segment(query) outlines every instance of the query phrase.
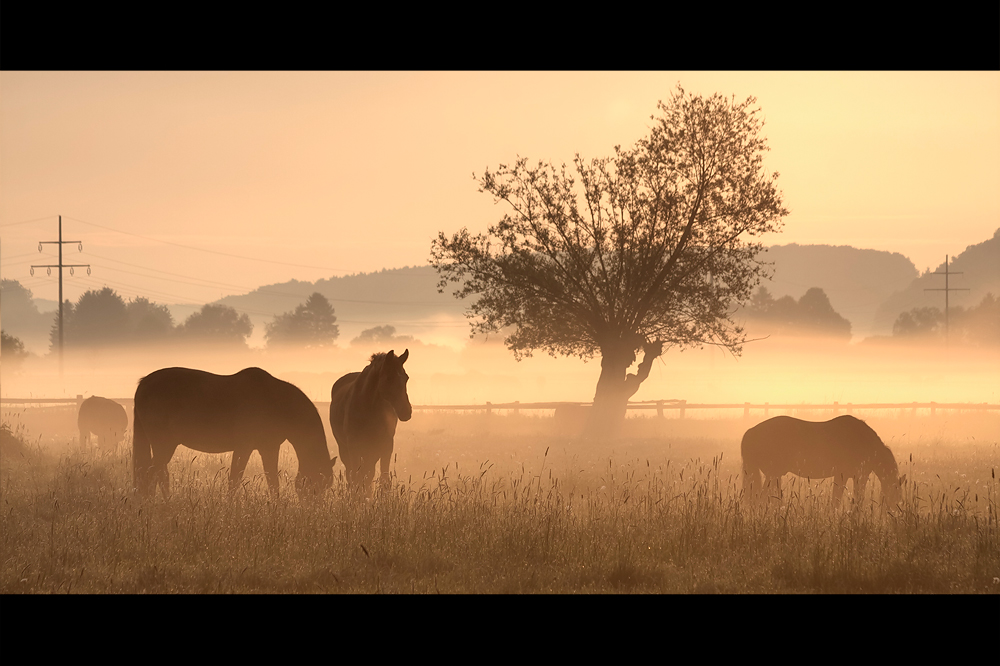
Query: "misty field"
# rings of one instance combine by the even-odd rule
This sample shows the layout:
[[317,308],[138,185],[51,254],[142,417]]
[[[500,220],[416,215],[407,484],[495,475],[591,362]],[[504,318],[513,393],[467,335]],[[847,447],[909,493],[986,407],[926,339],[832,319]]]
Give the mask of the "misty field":
[[[243,486],[232,496],[227,489],[229,456],[205,454],[180,447],[170,464],[173,494],[142,500],[132,492],[130,441],[111,451],[76,443],[74,409],[49,407],[5,412],[0,453],[0,493],[2,497],[0,593],[25,593],[1000,593],[1000,529],[997,522],[1000,415],[965,413],[912,416],[908,412],[862,415],[893,451],[907,482],[899,509],[881,510],[879,484],[873,479],[866,497],[855,502],[849,489],[841,507],[831,506],[832,481],[786,478],[781,501],[755,509],[741,500],[739,443],[745,429],[756,422],[739,418],[629,419],[620,440],[597,443],[561,435],[552,416],[419,413],[398,428],[392,484],[368,501],[347,494],[339,462],[334,488],[316,503],[301,503],[291,487],[297,465],[291,446],[282,447],[282,491],[276,500],[267,493],[258,455],[252,456]],[[802,414],[801,418],[824,421],[830,414]]]

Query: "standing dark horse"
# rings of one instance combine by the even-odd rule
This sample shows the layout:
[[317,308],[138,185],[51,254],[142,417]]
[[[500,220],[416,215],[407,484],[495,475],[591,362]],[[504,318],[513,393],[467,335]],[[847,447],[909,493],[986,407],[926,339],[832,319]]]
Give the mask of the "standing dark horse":
[[[775,493],[780,497],[780,479],[786,472],[809,478],[834,478],[833,501],[839,505],[848,478],[853,478],[855,502],[862,501],[869,475],[874,472],[881,482],[883,503],[888,506],[896,505],[901,495],[900,488],[906,477],[898,478],[898,468],[893,455],[870,426],[853,416],[844,415],[825,422],[809,422],[786,416],[774,417],[748,429],[742,440],[743,484],[746,497],[759,501],[766,485],[773,480]],[[760,476],[762,472],[765,477],[762,485]]]
[[179,444],[206,453],[233,452],[230,474],[230,486],[233,490],[240,484],[250,453],[259,451],[269,488],[275,496],[278,491],[278,461],[280,445],[287,440],[294,447],[299,463],[295,489],[300,493],[324,490],[332,485],[332,466],[322,422],[316,407],[300,389],[290,383],[277,379],[260,368],[248,368],[227,376],[186,368],[175,367],[158,370],[140,380],[135,394],[134,415],[133,462],[136,487],[140,492],[149,493],[151,483],[159,483],[165,495],[169,494],[168,463]]
[[393,447],[393,440],[398,420],[408,421],[413,413],[406,391],[408,376],[402,367],[408,357],[408,349],[397,358],[392,351],[372,355],[369,365],[362,371],[347,374],[336,381],[331,390],[330,423],[332,431],[338,444],[340,458],[345,466],[348,485],[370,494],[377,460],[381,462],[381,479],[384,484],[389,482],[389,468]]
[[79,441],[81,446],[85,445],[89,440],[91,433],[96,434],[102,447],[117,445],[124,437],[128,423],[128,419],[125,408],[115,401],[97,396],[93,396],[83,401],[80,407],[78,416]]

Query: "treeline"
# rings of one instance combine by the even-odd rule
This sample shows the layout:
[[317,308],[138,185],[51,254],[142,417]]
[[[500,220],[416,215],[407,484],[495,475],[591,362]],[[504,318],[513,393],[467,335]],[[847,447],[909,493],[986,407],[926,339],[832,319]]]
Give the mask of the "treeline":
[[[194,343],[230,349],[247,348],[254,326],[248,315],[226,305],[207,304],[177,324],[167,306],[153,302],[143,297],[126,300],[110,287],[98,290],[87,291],[74,303],[68,300],[63,305],[63,344],[65,348],[141,345],[165,343]],[[326,297],[316,291],[292,310],[276,316],[265,326],[266,348],[320,348],[333,346],[340,334],[335,310]],[[394,326],[386,325],[365,330],[350,343],[360,345],[396,342],[405,343],[415,342],[411,336],[397,336]],[[3,332],[1,352],[5,359],[16,362],[27,355],[22,340]],[[49,334],[50,351],[59,345],[59,318],[53,317]],[[18,286],[29,302],[31,298],[30,291],[17,284],[4,284],[7,292],[13,293]]]
[[914,308],[900,314],[893,325],[892,338],[898,340],[926,341],[943,339],[947,336],[949,342],[974,346],[1000,346],[1000,300],[991,293],[987,293],[978,305],[968,308],[958,306],[948,307],[948,319],[946,327],[945,313],[937,307],[924,307]]
[[790,296],[785,296],[775,299],[766,287],[760,287],[745,308],[745,315],[752,321],[755,328],[781,333],[820,335],[849,341],[851,337],[851,323],[834,310],[828,297],[822,289],[815,287],[808,289],[802,297],[797,300]]

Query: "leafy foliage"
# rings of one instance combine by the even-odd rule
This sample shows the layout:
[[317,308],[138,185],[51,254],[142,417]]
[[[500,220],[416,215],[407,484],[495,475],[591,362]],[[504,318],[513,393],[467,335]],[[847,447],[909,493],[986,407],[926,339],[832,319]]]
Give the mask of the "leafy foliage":
[[247,314],[240,314],[232,307],[221,305],[206,304],[197,312],[193,313],[178,327],[177,331],[181,338],[192,341],[241,346],[246,346],[248,337],[252,334],[253,326]]
[[479,188],[511,208],[486,234],[471,234],[466,227],[449,238],[442,232],[432,245],[431,262],[441,277],[439,289],[458,282],[457,298],[477,297],[469,308],[473,334],[515,327],[505,342],[518,359],[536,350],[585,357],[614,354],[629,361],[646,340],[659,339],[667,346],[719,344],[739,354],[745,335],[729,318],[735,305],[747,299],[767,267],[754,259],[763,246],[754,238],[779,229],[781,217],[787,214],[774,183],[778,174],[766,175],[761,163],[766,144],[760,133],[763,123],[752,97],[741,103],[716,95],[707,98],[689,95],[679,86],[668,103],[661,103],[652,131],[629,150],[616,145],[614,157],[586,161],[577,154],[572,169],[541,162],[532,167],[525,158],[482,175]]
[[775,300],[765,287],[760,287],[751,299],[746,309],[747,316],[775,331],[805,333],[833,336],[849,340],[851,336],[851,323],[834,310],[825,292],[817,287],[811,288],[797,301],[789,295]]
[[266,327],[265,337],[268,345],[298,345],[306,347],[319,347],[330,346],[339,335],[339,328],[336,323],[337,318],[334,309],[327,298],[315,291],[304,303],[297,306],[295,310],[276,316]]
[[28,354],[22,341],[18,338],[9,334],[4,331],[0,331],[0,357],[5,366],[9,363],[11,368],[16,369],[20,366],[24,359]]
[[388,325],[383,325],[363,330],[358,336],[351,340],[351,346],[368,345],[377,345],[401,343],[411,343],[415,341],[413,336],[405,335],[396,335],[396,330],[394,326]]
[[[975,346],[1000,346],[1000,300],[991,293],[987,293],[979,304],[968,309],[958,306],[949,308],[948,337],[950,342]],[[945,334],[945,317],[943,312],[935,307],[920,307],[901,313],[893,324],[893,338],[913,340],[943,338]]]

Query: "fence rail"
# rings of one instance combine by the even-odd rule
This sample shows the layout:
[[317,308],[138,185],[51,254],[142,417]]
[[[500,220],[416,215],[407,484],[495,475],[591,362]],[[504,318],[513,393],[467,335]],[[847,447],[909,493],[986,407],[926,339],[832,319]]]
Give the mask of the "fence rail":
[[[667,410],[679,411],[679,418],[685,418],[687,410],[712,409],[742,409],[744,418],[749,418],[751,411],[763,411],[766,418],[772,410],[822,410],[850,414],[855,410],[890,409],[910,409],[914,415],[919,410],[929,410],[932,415],[938,410],[966,410],[979,411],[1000,410],[1000,404],[978,403],[949,403],[927,402],[893,403],[841,403],[837,402],[820,404],[810,403],[689,403],[685,400],[670,399],[646,401],[628,402],[627,410],[656,410],[658,417],[663,418]],[[502,410],[518,415],[521,410],[563,410],[586,409],[592,406],[592,402],[533,402],[523,403],[516,401],[507,403],[498,403],[447,405],[412,405],[414,411],[475,411],[490,414]],[[58,404],[79,405],[85,399],[81,394],[73,398],[0,398],[0,405],[54,405]],[[134,398],[115,398],[116,402],[131,407]],[[313,402],[322,413],[329,408],[330,402]]]

